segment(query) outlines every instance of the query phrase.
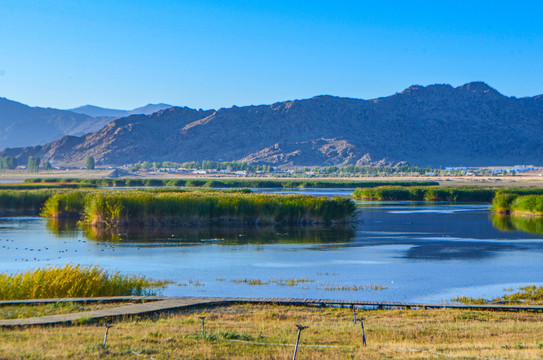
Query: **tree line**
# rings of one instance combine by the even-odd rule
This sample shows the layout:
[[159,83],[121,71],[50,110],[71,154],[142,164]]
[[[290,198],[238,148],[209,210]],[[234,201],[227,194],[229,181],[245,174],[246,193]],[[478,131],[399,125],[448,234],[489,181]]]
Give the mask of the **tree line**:
[[[50,170],[52,167],[48,160],[41,165],[41,161],[39,157],[29,156],[27,160],[26,169],[30,172],[39,172],[40,169],[46,170]],[[18,162],[16,158],[12,156],[6,156],[4,157],[0,157],[0,171],[11,170],[15,169],[19,166]]]

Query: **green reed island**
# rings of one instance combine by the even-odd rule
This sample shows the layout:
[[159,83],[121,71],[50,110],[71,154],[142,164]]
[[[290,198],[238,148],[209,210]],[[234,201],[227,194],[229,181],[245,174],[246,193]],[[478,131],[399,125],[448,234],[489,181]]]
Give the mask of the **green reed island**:
[[484,202],[491,203],[497,194],[506,193],[510,193],[519,195],[538,194],[543,194],[543,188],[527,187],[512,188],[486,187],[454,187],[432,186],[380,186],[376,187],[364,187],[358,188],[353,192],[352,197],[358,200],[379,200],[384,201],[388,200],[401,201],[437,201],[460,202]]
[[503,193],[496,196],[493,201],[492,210],[499,214],[506,215],[520,215],[543,216],[543,195],[520,195],[516,193]]
[[301,225],[342,223],[349,222],[356,209],[355,205],[351,200],[339,197],[331,199],[304,195],[286,195],[212,191],[152,192],[137,190],[81,190],[64,192],[53,195],[44,204],[42,216],[59,218],[66,217],[79,217],[82,224],[97,226],[197,226],[207,224],[232,225],[267,225],[282,224]]

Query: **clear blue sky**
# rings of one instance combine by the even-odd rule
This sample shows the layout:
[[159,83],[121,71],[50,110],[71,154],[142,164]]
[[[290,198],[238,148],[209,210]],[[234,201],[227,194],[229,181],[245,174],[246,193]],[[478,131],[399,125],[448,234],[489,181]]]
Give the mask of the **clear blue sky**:
[[131,108],[151,102],[162,102],[199,108],[214,108],[268,103],[323,94],[369,99],[393,94],[413,84],[449,83],[456,86],[472,81],[484,81],[506,95],[521,97],[543,93],[543,1],[527,1],[330,1],[267,1],[99,0],[2,0],[0,7],[0,96],[35,106],[66,108],[87,104],[119,108]]

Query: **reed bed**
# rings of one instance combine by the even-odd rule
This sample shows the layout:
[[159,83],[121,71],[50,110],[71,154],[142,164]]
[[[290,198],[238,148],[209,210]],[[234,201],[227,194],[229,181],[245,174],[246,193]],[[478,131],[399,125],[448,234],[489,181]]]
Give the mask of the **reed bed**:
[[539,216],[543,215],[543,195],[522,195],[507,193],[502,193],[497,195],[493,201],[492,210],[500,214],[535,215]]
[[0,184],[0,190],[25,190],[48,189],[66,189],[86,187],[96,187],[93,185],[80,184],[60,183],[27,183],[25,184]]
[[107,227],[116,226],[169,226],[215,224],[263,224],[329,224],[349,221],[356,210],[356,206],[351,200],[339,197],[332,199],[303,195],[278,195],[231,192],[204,192],[200,191],[166,192],[155,193],[135,190],[97,190],[95,191],[82,191],[62,192],[50,197],[45,204],[42,213],[43,217],[80,217],[82,224]]
[[460,202],[492,202],[496,194],[509,193],[520,195],[531,194],[543,194],[543,188],[497,188],[489,187],[485,188],[479,187],[450,187],[428,186],[414,186],[410,187],[398,186],[384,186],[372,188],[358,188],[353,192],[352,197],[361,200],[381,200],[385,201],[390,200],[413,201],[437,201]]
[[45,190],[0,190],[0,213],[19,214],[37,214],[44,205],[47,199],[59,190],[43,189]]
[[68,264],[62,267],[57,266],[41,268],[13,274],[4,273],[0,274],[0,299],[7,300],[53,298],[90,297],[109,296],[148,295],[153,295],[165,288],[168,282],[151,280],[140,276],[130,276],[109,272],[97,266],[85,266]]
[[24,181],[30,184],[47,182],[66,183],[76,183],[82,185],[88,185],[112,187],[150,186],[155,187],[171,186],[186,187],[227,188],[344,188],[367,187],[389,186],[393,185],[398,186],[423,186],[438,185],[438,182],[430,181],[377,181],[315,180],[264,179],[211,179],[207,178],[189,179],[82,179],[32,178]]

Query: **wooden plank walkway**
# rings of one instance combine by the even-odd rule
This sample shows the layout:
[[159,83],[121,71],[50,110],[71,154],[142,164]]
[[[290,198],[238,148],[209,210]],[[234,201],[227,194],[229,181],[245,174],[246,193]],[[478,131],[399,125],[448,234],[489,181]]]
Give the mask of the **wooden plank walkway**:
[[165,300],[169,297],[157,296],[115,296],[113,297],[103,297],[81,298],[66,298],[44,299],[11,300],[6,300],[0,301],[0,307],[6,306],[19,305],[33,305],[57,303],[65,303],[69,302],[80,303],[106,303],[129,302],[141,302]]
[[457,309],[503,311],[532,311],[543,312],[543,306],[499,305],[495,304],[481,305],[449,304],[429,304],[398,302],[384,302],[314,299],[274,298],[240,298],[206,297],[115,297],[113,298],[90,298],[30,300],[2,302],[2,304],[8,303],[12,305],[23,304],[40,304],[69,301],[73,302],[124,301],[137,301],[141,303],[120,305],[122,306],[100,310],[21,319],[0,320],[0,327],[7,328],[13,327],[47,325],[68,324],[78,323],[82,319],[92,321],[130,316],[147,315],[204,306],[224,306],[237,303],[246,304],[272,304],[306,306],[334,306],[355,307],[365,309],[390,309],[394,308],[415,309]]

